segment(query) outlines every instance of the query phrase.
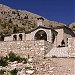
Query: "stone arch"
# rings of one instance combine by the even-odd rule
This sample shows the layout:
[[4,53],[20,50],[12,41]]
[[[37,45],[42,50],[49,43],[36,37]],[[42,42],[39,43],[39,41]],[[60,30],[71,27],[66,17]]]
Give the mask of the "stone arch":
[[22,39],[23,35],[21,34],[19,34],[19,40],[22,40],[23,38]]
[[17,39],[17,35],[13,35],[13,40],[16,41]]
[[40,30],[36,32],[35,36],[35,40],[43,40],[47,41],[47,35],[45,31],[44,30]]

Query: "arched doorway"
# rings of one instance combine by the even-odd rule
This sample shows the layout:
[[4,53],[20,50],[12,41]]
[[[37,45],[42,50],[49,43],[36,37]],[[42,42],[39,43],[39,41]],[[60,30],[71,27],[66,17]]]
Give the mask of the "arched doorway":
[[19,34],[19,40],[22,40],[22,34]]
[[47,35],[45,31],[41,30],[37,31],[39,32],[36,32],[35,36],[35,40],[43,40],[47,41]]
[[14,41],[18,40],[17,39],[17,35],[14,35],[13,38]]

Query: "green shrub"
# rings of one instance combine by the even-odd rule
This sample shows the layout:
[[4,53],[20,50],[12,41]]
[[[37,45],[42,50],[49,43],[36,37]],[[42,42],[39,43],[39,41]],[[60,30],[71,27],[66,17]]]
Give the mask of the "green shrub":
[[7,55],[5,58],[4,56],[4,60],[9,61],[7,60],[9,59]]
[[26,64],[27,63],[27,59],[26,58],[22,58],[22,59],[24,62],[22,63]]
[[6,71],[1,69],[0,72],[0,74],[4,74],[5,71],[6,73]]
[[13,62],[16,61],[20,61],[21,57],[20,59],[20,56],[16,56],[16,54],[15,54],[11,52],[10,52],[8,56],[9,56],[9,61]]
[[15,69],[10,71],[11,75],[17,75],[18,70]]
[[14,11],[12,11],[12,14],[16,14],[16,12]]
[[25,67],[26,70],[31,69],[31,67]]
[[15,54],[11,52],[10,52],[8,56],[10,57],[7,59],[11,62],[17,61],[20,62],[24,61],[24,65],[25,64],[27,63],[27,59],[26,58],[22,58],[19,56],[18,56]]
[[0,66],[4,67],[8,65],[8,63],[6,59],[2,57],[1,56],[0,62]]
[[16,55],[14,53],[10,52],[8,55],[9,57],[9,61],[11,61],[11,62],[15,61]]
[[11,23],[12,23],[12,20],[10,18],[8,22]]
[[13,29],[13,33],[18,33],[19,31],[20,26],[19,28],[18,25],[14,25]]

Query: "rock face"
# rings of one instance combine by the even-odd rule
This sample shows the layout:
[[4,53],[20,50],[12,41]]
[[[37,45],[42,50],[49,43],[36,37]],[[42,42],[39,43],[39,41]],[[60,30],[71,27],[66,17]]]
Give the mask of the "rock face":
[[[29,12],[25,10],[16,10],[4,5],[0,4],[0,19],[1,19],[8,22],[19,26],[26,27],[29,25],[29,28],[33,28],[36,27],[37,20],[38,19],[36,18],[43,17],[36,14]],[[64,24],[53,21],[50,21],[44,18],[44,25],[51,26],[57,26],[64,25]]]

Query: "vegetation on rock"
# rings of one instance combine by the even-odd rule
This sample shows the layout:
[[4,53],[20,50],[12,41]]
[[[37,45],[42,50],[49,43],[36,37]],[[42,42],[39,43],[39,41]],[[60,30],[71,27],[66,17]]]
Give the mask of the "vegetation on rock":
[[6,71],[1,69],[0,72],[0,74],[4,74],[5,71],[6,73]]
[[20,62],[24,61],[24,63],[27,63],[27,59],[26,58],[22,58],[19,56],[18,56],[12,52],[10,52],[8,56],[9,58],[7,59],[11,62],[17,61]]
[[3,57],[1,57],[0,60],[0,66],[4,67],[8,65],[8,61]]
[[17,75],[18,70],[15,69],[10,71],[11,75]]

